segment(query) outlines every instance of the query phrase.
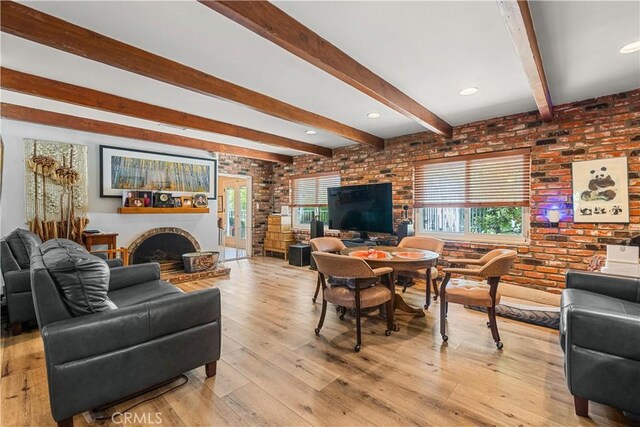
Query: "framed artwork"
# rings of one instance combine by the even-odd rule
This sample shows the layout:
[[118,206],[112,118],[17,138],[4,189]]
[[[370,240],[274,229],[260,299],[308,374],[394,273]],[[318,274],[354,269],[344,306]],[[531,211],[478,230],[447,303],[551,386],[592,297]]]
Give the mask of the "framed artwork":
[[135,207],[140,208],[145,207],[145,202],[143,198],[131,198],[130,197],[129,202],[130,207]]
[[122,190],[165,191],[175,193],[204,193],[208,199],[215,199],[217,195],[217,160],[213,158],[201,158],[168,154],[163,154],[140,150],[134,150],[100,145],[100,197],[122,197]]
[[221,213],[224,212],[224,196],[222,195],[220,195],[217,200],[217,212]]
[[203,207],[208,207],[208,201],[206,195],[202,193],[198,193],[193,196],[193,203],[194,207],[200,207],[205,208]]
[[572,163],[573,206],[574,210],[574,222],[579,223],[629,223],[628,169],[626,157],[604,159],[576,162]]
[[192,207],[193,205],[193,197],[191,196],[181,196],[181,199],[182,207],[188,208],[186,207]]
[[122,206],[125,207],[129,207],[130,205],[130,199],[139,197],[138,196],[138,192],[135,190],[122,190]]
[[153,192],[151,191],[138,191],[138,195],[137,197],[142,199],[144,203],[144,207],[153,207]]

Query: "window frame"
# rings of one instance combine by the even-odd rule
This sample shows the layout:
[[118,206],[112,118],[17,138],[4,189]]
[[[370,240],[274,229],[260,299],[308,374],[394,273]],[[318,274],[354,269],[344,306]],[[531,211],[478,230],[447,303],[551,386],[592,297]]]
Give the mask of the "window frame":
[[516,244],[528,244],[530,236],[530,208],[526,207],[522,207],[522,234],[520,235],[472,233],[468,231],[470,228],[470,217],[469,213],[470,207],[464,207],[460,206],[459,208],[464,210],[464,232],[460,233],[454,232],[443,232],[424,230],[424,216],[424,208],[417,208],[414,220],[415,228],[417,235],[426,235],[439,238],[450,241],[459,241],[477,243],[493,243]]
[[[530,187],[531,181],[531,149],[526,148],[467,155],[432,159],[414,162],[414,221],[416,234],[433,236],[452,241],[461,241],[481,243],[526,244],[530,243],[531,201],[531,191]],[[467,193],[471,163],[470,162],[482,159],[490,160],[493,158],[508,157],[510,156],[526,156],[529,161],[528,167],[529,175],[526,174],[527,169],[523,170],[525,175],[517,175],[527,177],[529,188],[523,187],[528,197],[521,201],[496,201],[495,205],[491,202],[470,202]],[[465,179],[464,198],[458,203],[453,201],[445,203],[438,203],[420,198],[416,204],[416,193],[420,191],[427,191],[424,183],[417,182],[418,168],[422,168],[430,164],[441,164],[449,162],[464,162]],[[521,235],[475,233],[470,231],[470,210],[474,208],[494,208],[507,206],[520,207],[522,211],[522,231]],[[448,208],[463,209],[463,232],[441,232],[424,230],[424,219],[425,209]],[[422,198],[426,194],[420,192]],[[426,173],[421,169],[420,174]]]
[[[319,209],[325,206],[296,206],[291,208],[292,226],[293,230],[310,230],[310,224],[302,224],[297,222],[297,210],[301,208],[307,209],[311,208],[315,209],[317,215],[319,215]],[[324,225],[324,230],[329,230],[328,225],[328,220]]]
[[[332,172],[327,172],[312,174],[291,176],[289,180],[289,199],[290,197],[289,205],[291,210],[292,228],[293,230],[310,231],[310,224],[301,224],[297,222],[298,214],[297,210],[301,208],[307,208],[305,209],[314,208],[318,216],[320,208],[328,208],[328,204],[324,205],[313,204],[309,205],[293,205],[294,181],[298,179],[305,179],[318,178],[330,176],[334,176],[338,178],[338,185],[341,185],[341,176],[340,171],[330,171]],[[328,227],[328,221],[326,221],[324,225],[324,230],[330,230]],[[316,183],[316,187],[319,188],[319,179]]]

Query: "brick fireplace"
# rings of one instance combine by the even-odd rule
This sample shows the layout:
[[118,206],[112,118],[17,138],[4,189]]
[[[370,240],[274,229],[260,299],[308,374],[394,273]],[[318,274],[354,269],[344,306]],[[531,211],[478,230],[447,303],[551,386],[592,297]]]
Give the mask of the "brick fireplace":
[[195,237],[187,231],[181,228],[175,227],[162,227],[150,229],[138,236],[129,247],[129,260],[131,264],[140,264],[150,262],[159,262],[162,271],[179,270],[183,269],[182,255],[191,252],[200,251],[200,245]]

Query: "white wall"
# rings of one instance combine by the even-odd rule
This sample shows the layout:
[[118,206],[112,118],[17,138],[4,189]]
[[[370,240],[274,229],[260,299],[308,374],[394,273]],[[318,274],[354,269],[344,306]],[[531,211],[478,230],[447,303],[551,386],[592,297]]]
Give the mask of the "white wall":
[[170,226],[183,228],[195,236],[203,250],[216,250],[218,246],[217,238],[216,201],[210,200],[210,214],[182,214],[122,215],[117,213],[117,209],[121,204],[121,199],[111,198],[100,198],[99,165],[99,145],[106,145],[138,149],[170,154],[176,154],[200,157],[212,157],[209,153],[204,151],[150,143],[123,138],[119,138],[7,120],[3,119],[0,123],[0,131],[4,145],[4,164],[2,190],[0,201],[0,235],[6,235],[17,227],[26,228],[25,219],[25,196],[24,183],[25,165],[23,139],[28,138],[88,145],[89,205],[89,229],[118,232],[118,246],[128,246],[141,233],[152,228]]

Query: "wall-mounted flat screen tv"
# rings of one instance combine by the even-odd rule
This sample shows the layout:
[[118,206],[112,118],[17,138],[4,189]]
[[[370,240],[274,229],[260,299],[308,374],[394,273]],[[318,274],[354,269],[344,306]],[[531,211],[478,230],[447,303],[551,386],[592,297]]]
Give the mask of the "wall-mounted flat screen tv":
[[330,229],[363,232],[393,233],[392,196],[392,186],[390,182],[381,184],[372,184],[336,187],[328,188],[328,225]]

